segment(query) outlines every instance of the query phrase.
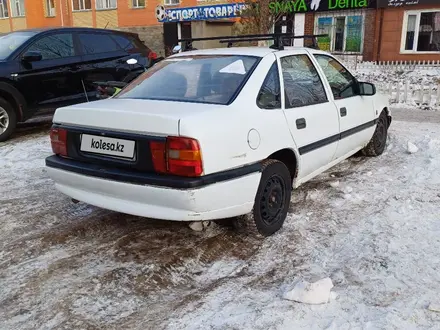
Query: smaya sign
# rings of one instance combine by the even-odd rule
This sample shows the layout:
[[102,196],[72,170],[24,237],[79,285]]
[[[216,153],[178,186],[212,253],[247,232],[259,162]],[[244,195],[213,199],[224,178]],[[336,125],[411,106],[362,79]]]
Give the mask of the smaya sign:
[[269,8],[272,13],[297,13],[314,12],[321,11],[344,10],[362,9],[369,8],[376,8],[376,0],[294,0],[286,1],[280,0],[269,3]]

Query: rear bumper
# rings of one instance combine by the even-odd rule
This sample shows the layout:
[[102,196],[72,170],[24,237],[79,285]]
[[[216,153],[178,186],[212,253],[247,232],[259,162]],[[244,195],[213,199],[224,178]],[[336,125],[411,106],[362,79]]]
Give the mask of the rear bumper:
[[256,193],[261,177],[261,172],[257,171],[234,178],[192,188],[173,188],[166,186],[160,186],[142,183],[124,182],[112,179],[93,176],[51,166],[50,156],[47,160],[47,171],[49,175],[55,182],[56,188],[61,192],[77,200],[99,207],[119,212],[151,218],[178,221],[194,221],[220,219],[246,214],[252,210]]

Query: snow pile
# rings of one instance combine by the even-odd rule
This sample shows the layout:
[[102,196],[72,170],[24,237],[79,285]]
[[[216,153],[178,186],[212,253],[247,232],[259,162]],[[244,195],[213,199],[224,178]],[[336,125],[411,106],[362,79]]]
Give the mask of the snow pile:
[[[394,68],[389,69],[383,68],[365,69],[361,67],[356,70],[352,70],[358,80],[373,83],[377,86],[378,91],[390,97],[390,101],[393,107],[425,110],[440,110],[440,99],[438,99],[440,92],[438,89],[440,85],[440,68],[435,67],[428,70],[424,68],[418,68],[403,70],[398,70]],[[405,103],[404,96],[406,88],[408,91],[408,95]],[[390,85],[393,88],[390,95]]]
[[[187,224],[156,221],[123,215],[82,204],[71,204],[69,198],[57,193],[44,171],[44,157],[51,153],[47,132],[20,137],[0,145],[0,306],[1,329],[146,329],[437,329],[440,321],[439,303],[440,289],[440,124],[393,121],[387,148],[383,156],[375,158],[353,157],[294,191],[288,217],[281,232],[262,241],[257,241],[216,226],[200,232],[191,231]],[[409,153],[408,141],[418,148],[417,152]],[[325,279],[313,284],[303,280]]]

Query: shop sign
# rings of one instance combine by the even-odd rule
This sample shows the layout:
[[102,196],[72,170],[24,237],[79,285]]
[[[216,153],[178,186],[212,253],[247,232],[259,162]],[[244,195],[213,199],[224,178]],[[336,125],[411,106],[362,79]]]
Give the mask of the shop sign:
[[286,1],[280,0],[269,3],[269,8],[271,12],[275,14],[284,13],[294,13],[317,12],[323,11],[346,10],[360,9],[371,8],[376,8],[377,4],[376,0],[296,0]]
[[378,0],[378,8],[390,8],[401,7],[419,5],[440,5],[440,1],[438,0]]
[[247,6],[243,3],[229,3],[231,4],[212,5],[192,7],[174,8],[166,9],[160,5],[156,7],[156,17],[159,22],[170,22],[193,21],[210,20],[240,17],[241,11]]

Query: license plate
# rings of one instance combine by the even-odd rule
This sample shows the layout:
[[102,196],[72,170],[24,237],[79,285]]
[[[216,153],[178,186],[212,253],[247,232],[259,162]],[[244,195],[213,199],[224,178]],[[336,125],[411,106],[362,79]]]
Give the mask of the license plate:
[[135,145],[135,141],[125,140],[121,139],[98,136],[82,134],[80,150],[86,152],[119,157],[132,159],[134,156]]

